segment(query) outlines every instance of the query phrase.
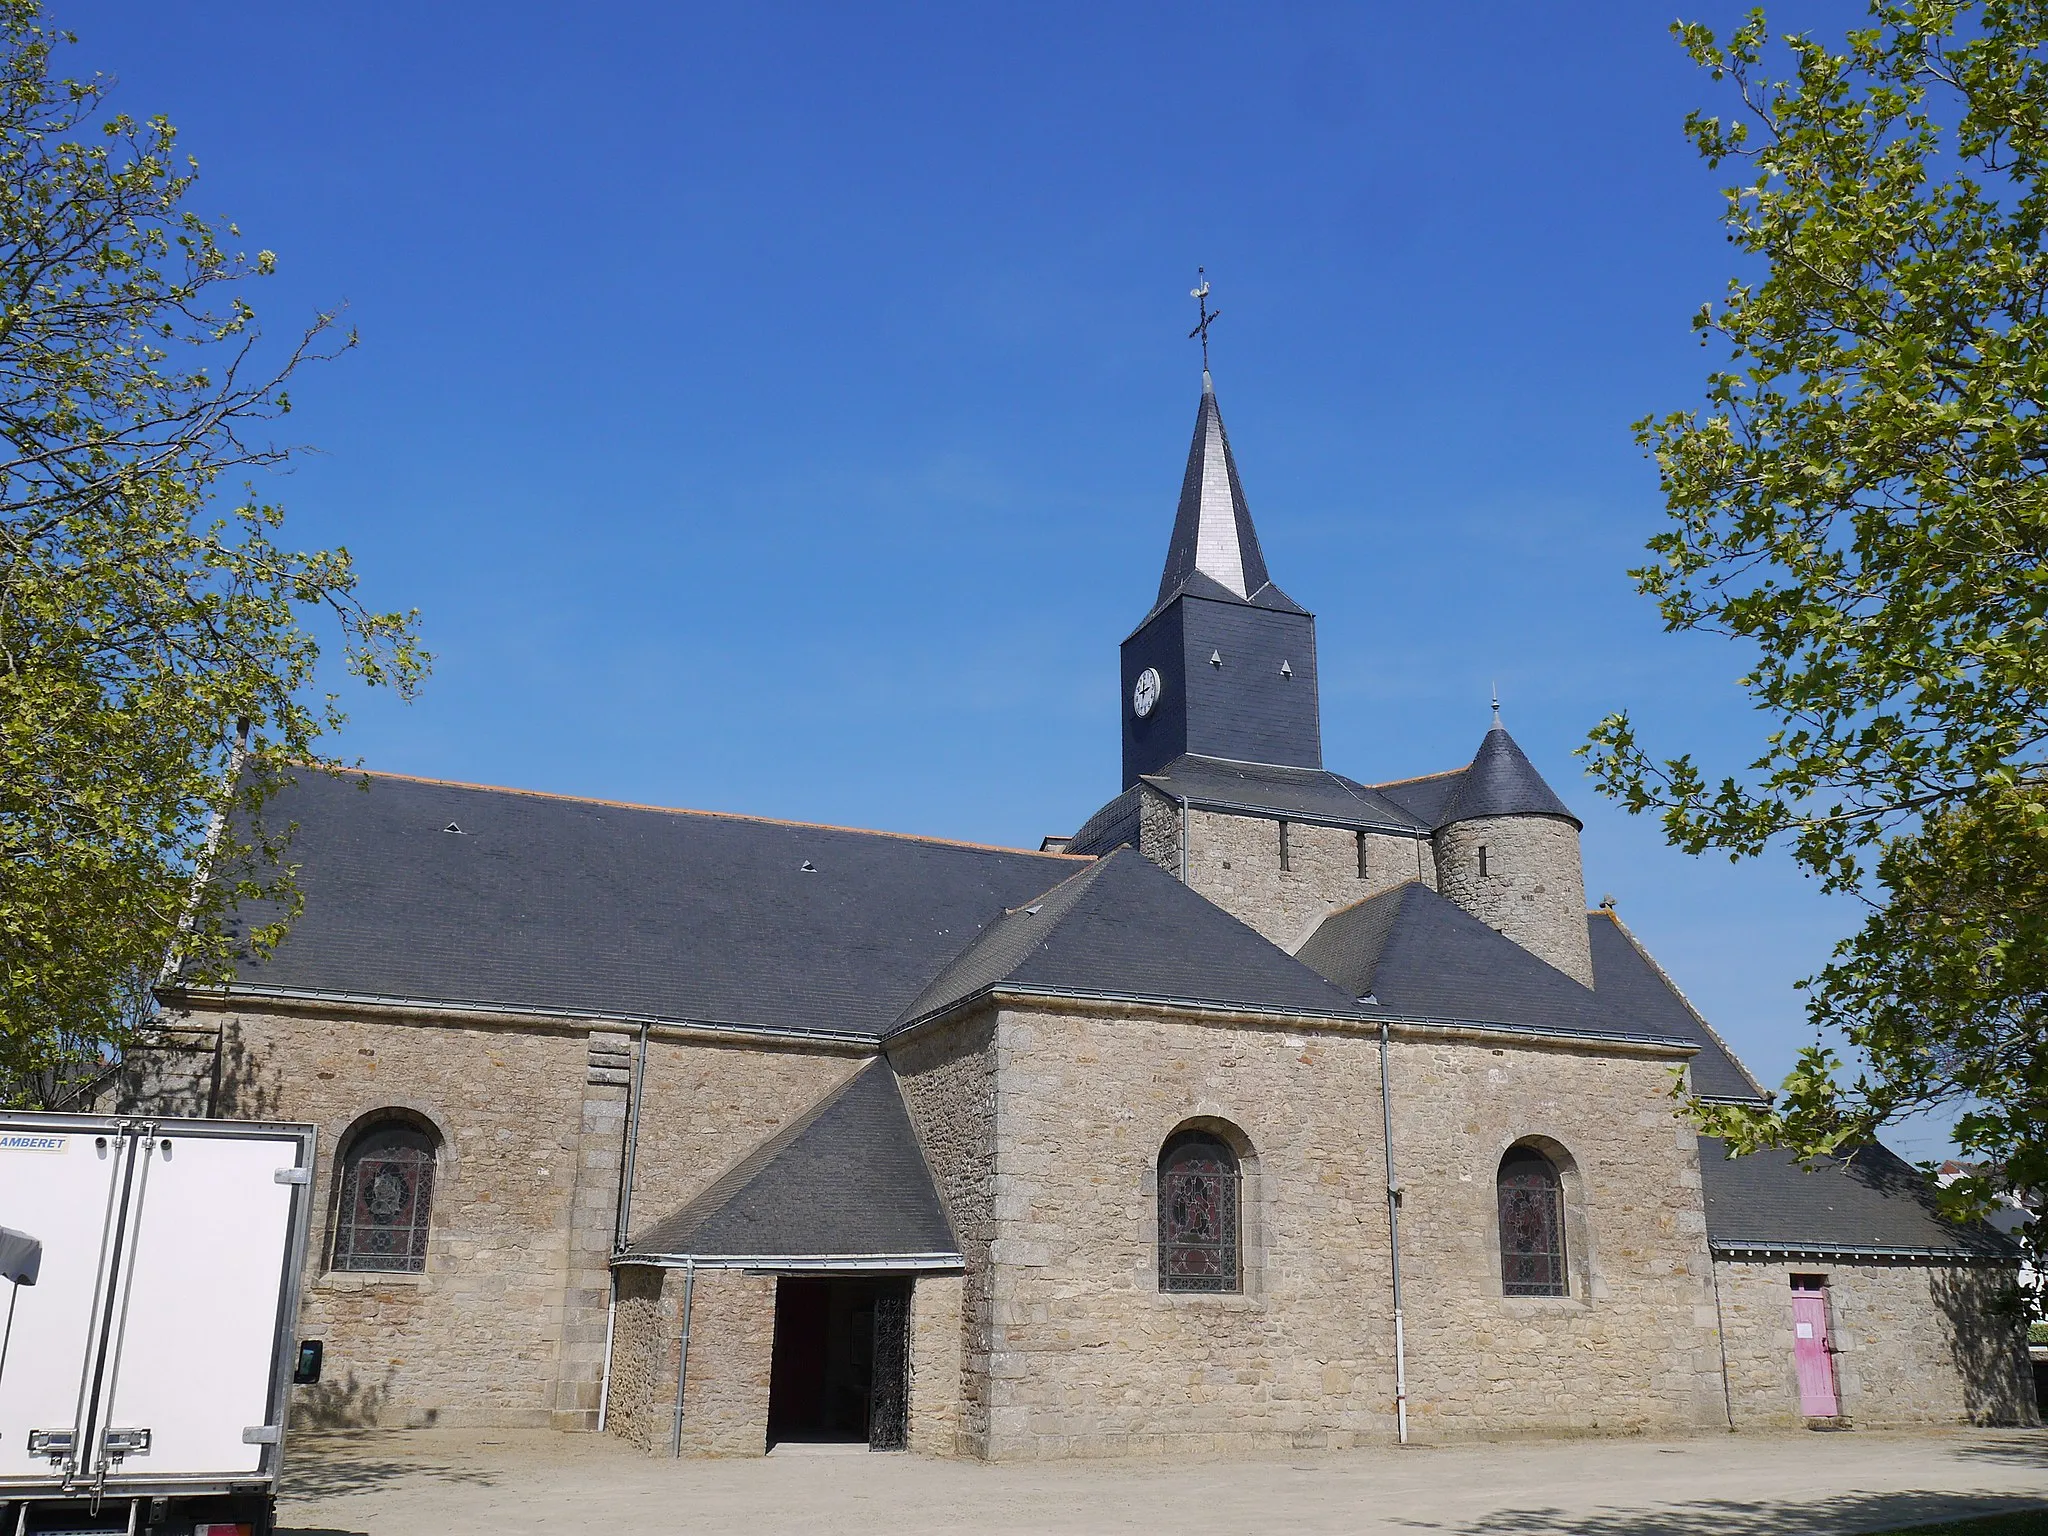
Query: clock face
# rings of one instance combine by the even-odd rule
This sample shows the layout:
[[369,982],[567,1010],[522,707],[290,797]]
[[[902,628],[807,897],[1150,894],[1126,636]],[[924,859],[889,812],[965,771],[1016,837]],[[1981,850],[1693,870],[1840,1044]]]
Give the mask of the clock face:
[[1147,668],[1138,676],[1132,698],[1132,707],[1135,715],[1141,719],[1148,718],[1158,703],[1162,687],[1160,676],[1156,669]]

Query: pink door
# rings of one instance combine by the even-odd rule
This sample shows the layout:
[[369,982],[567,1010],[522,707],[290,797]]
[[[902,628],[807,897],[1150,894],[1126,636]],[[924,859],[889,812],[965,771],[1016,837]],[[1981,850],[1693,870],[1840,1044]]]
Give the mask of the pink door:
[[1826,1294],[1825,1290],[1798,1290],[1792,1295],[1795,1330],[1795,1361],[1803,1415],[1810,1418],[1833,1418],[1839,1415],[1830,1341],[1828,1337]]

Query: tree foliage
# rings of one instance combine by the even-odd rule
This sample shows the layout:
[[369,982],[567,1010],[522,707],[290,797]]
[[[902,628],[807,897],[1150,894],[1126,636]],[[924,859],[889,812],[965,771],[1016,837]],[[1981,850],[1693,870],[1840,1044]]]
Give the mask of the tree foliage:
[[[360,678],[410,696],[425,671],[411,616],[366,608],[346,549],[296,553],[279,542],[283,511],[249,491],[223,509],[220,493],[240,477],[283,464],[291,452],[265,435],[291,407],[285,383],[300,364],[354,344],[326,314],[275,356],[264,346],[246,290],[275,267],[271,253],[238,251],[239,231],[190,207],[197,170],[162,117],[139,122],[107,110],[108,80],[57,78],[53,55],[74,39],[49,27],[34,0],[0,0],[0,1081],[33,1085],[130,1040],[168,955],[198,976],[227,974],[233,904],[258,893],[290,902],[289,877],[260,813],[285,764],[330,765],[318,743],[340,720],[333,697],[312,692],[320,646],[308,626],[317,612]],[[194,887],[211,834],[220,878]],[[261,948],[275,929],[242,938]]]
[[2048,1189],[2043,1013],[2048,913],[2048,417],[2048,252],[2048,9],[2036,0],[1879,0],[1840,49],[1801,35],[1772,40],[1757,10],[1724,42],[1696,23],[1674,28],[1690,55],[1736,98],[1727,116],[1692,114],[1686,129],[1709,166],[1739,168],[1722,217],[1745,271],[1692,322],[1704,345],[1724,345],[1729,361],[1709,375],[1704,407],[1638,422],[1637,439],[1657,460],[1670,520],[1635,579],[1672,628],[1733,636],[1757,658],[1742,682],[1770,724],[1745,768],[1715,779],[1689,755],[1653,759],[1625,713],[1604,720],[1587,747],[1597,782],[1633,811],[1657,811],[1674,846],[1742,858],[1781,843],[1827,888],[1867,902],[1866,923],[1805,986],[1820,1041],[1803,1053],[1773,1111],[1703,1108],[1703,1121],[1742,1150],[1773,1143],[1816,1153],[1852,1146],[1901,1113],[1961,1106],[1957,1141],[2020,1185]]

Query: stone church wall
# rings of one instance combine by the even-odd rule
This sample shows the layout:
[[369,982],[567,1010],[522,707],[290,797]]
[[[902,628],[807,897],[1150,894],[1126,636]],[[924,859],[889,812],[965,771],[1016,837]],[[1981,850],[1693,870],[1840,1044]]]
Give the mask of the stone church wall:
[[1331,912],[1413,879],[1434,879],[1434,861],[1428,841],[1393,835],[1365,833],[1365,876],[1359,874],[1359,834],[1350,829],[1293,821],[1287,824],[1288,868],[1280,868],[1280,822],[1273,819],[1192,809],[1189,813],[1188,884],[1290,954],[1299,948]]
[[1178,878],[1180,873],[1181,823],[1178,803],[1150,786],[1140,784],[1139,789],[1139,850],[1148,860]]
[[[1425,1439],[1508,1434],[1676,1432],[1726,1426],[1696,1136],[1673,1115],[1669,1096],[1672,1055],[1606,1054],[1591,1048],[1522,1049],[1476,1042],[1396,1039],[1391,1060],[1406,1291],[1412,1426]],[[1554,1299],[1503,1296],[1496,1177],[1500,1159],[1516,1143],[1536,1144],[1562,1172],[1569,1295]]]
[[673,1396],[676,1361],[673,1346],[679,1332],[675,1316],[681,1287],[671,1296],[664,1282],[668,1272],[658,1266],[621,1266],[617,1272],[618,1291],[613,1330],[612,1359],[605,1431],[651,1454],[667,1454],[673,1422]]
[[965,1280],[960,1275],[921,1275],[914,1279],[911,1304],[908,1449],[914,1453],[950,1457],[960,1454],[960,1442],[964,1349],[962,1310]]
[[[675,1210],[857,1069],[863,1059],[833,1052],[705,1041],[656,1030],[648,1038],[629,1224],[635,1236]],[[558,1390],[557,1428],[594,1428],[602,1375],[602,1348],[610,1254],[627,1130],[637,1031],[617,1034],[608,1077],[616,1082],[617,1103],[605,1105],[601,1171],[578,1197],[589,1209],[579,1213],[578,1255],[567,1301],[570,1316],[563,1382]],[[703,1454],[738,1454],[722,1430],[705,1443]],[[765,1405],[759,1425],[765,1442]]]
[[682,1268],[622,1265],[607,1431],[656,1456],[668,1456],[674,1443],[678,1371],[683,1371],[682,1308],[686,1289],[691,1293],[688,1354],[684,1376],[681,1451],[685,1457],[758,1456],[766,1452],[777,1278],[721,1269],[698,1269],[692,1285]]
[[219,1040],[217,1023],[186,1018],[157,1026],[124,1049],[118,1069],[97,1081],[87,1101],[76,1106],[84,1113],[113,1114],[144,1108],[157,1115],[206,1118],[213,1110],[216,1097],[214,1074]]
[[[988,1454],[1000,1459],[1204,1449],[1238,1451],[1391,1439],[1394,1371],[1384,1172],[1377,1118],[1378,1044],[1368,1037],[1217,1026],[1185,1019],[1004,1010],[995,1039],[1001,1098],[994,1163],[997,1198],[988,1351]],[[1397,1137],[1404,1175],[1404,1272],[1409,1286],[1411,1414],[1419,1438],[1451,1438],[1516,1430],[1681,1430],[1722,1419],[1695,1151],[1668,1111],[1668,1060],[1402,1041],[1396,1044]],[[1156,1156],[1165,1137],[1187,1122],[1228,1128],[1245,1143],[1246,1294],[1228,1296],[1162,1295],[1156,1282]],[[1492,1181],[1501,1151],[1521,1135],[1554,1136],[1572,1151],[1583,1279],[1572,1298],[1530,1303],[1500,1297]],[[1614,1113],[1589,1117],[1587,1103],[1614,1104]]]
[[[1001,1109],[997,1091],[994,1014],[987,1011],[922,1032],[891,1048],[890,1055],[929,1168],[946,1207],[968,1268],[957,1302],[959,1353],[955,1446],[958,1455],[987,1455],[990,1420],[990,1355],[995,1319],[993,1292],[998,1214],[1007,1203],[994,1158]],[[927,1301],[913,1300],[921,1313]]]
[[[1438,885],[1441,893],[1543,960],[1590,988],[1594,985],[1578,830],[1569,821],[1547,816],[1512,816],[1457,822],[1435,833]],[[1488,874],[1480,876],[1478,850],[1486,847]]]
[[[327,1342],[327,1382],[298,1396],[302,1419],[347,1426],[467,1423],[594,1428],[602,1373],[610,1260],[637,1032],[619,1028],[452,1022],[445,1017],[235,1010],[195,1014],[194,1027],[218,1020],[223,1031],[219,1112],[225,1117],[309,1120],[321,1130],[301,1332]],[[637,1231],[667,1214],[856,1069],[861,1059],[850,1055],[703,1043],[656,1034],[649,1043],[632,1216]],[[434,1128],[440,1143],[424,1274],[339,1273],[329,1270],[340,1151],[354,1127],[381,1110],[399,1110]],[[168,1095],[156,1110],[188,1112]]]
[[[581,1029],[539,1030],[304,1013],[235,1011],[217,1015],[224,1031],[220,1113],[226,1117],[310,1121],[320,1129],[300,1334],[326,1341],[325,1382],[296,1394],[300,1419],[322,1425],[489,1424],[546,1426],[555,1421],[574,1206],[581,1166],[590,1041]],[[352,1127],[377,1111],[396,1108],[433,1127],[441,1140],[424,1274],[341,1273],[329,1271],[338,1180],[336,1156]]]
[[[691,1313],[690,1353],[683,1413],[683,1451],[686,1456],[763,1455],[766,1448],[777,1280],[773,1277],[730,1270],[699,1270]],[[668,1270],[664,1290],[681,1291],[682,1270]],[[669,1376],[671,1395],[675,1377]]]
[[1730,1410],[1737,1429],[1794,1426],[1803,1422],[1795,1368],[1791,1278],[1795,1274],[1825,1276],[1839,1401],[1843,1416],[1859,1427],[1947,1424],[2030,1424],[2038,1422],[2021,1326],[1999,1304],[2017,1281],[2014,1268],[1811,1259],[1794,1262],[1719,1262],[1716,1269],[1727,1357]]

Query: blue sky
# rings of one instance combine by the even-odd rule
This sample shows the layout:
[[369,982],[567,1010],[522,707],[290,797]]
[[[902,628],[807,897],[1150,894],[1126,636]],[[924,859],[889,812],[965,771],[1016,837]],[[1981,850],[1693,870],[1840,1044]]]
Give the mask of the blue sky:
[[[1782,856],[1738,866],[1686,858],[1592,793],[1570,752],[1606,711],[1633,709],[1650,741],[1735,766],[1762,729],[1734,685],[1745,658],[1722,640],[1669,637],[1624,576],[1662,516],[1653,472],[1630,440],[1634,418],[1696,403],[1708,364],[1686,320],[1730,275],[1715,187],[1680,133],[1687,109],[1722,102],[1645,4],[840,6],[222,4],[58,8],[82,38],[69,67],[114,73],[129,111],[168,114],[203,167],[197,206],[232,218],[283,267],[257,298],[273,334],[340,303],[363,345],[298,382],[290,435],[319,448],[277,485],[302,544],[347,543],[374,602],[420,608],[438,670],[410,709],[355,693],[343,754],[406,773],[1028,845],[1077,824],[1118,788],[1116,647],[1155,591],[1199,388],[1188,287],[1205,263],[1222,313],[1212,352],[1220,397],[1274,579],[1318,615],[1328,764],[1368,780],[1432,772],[1470,757],[1497,681],[1511,730],[1586,822],[1586,874],[1768,1081],[1807,1033],[1793,988],[1854,916],[1821,900]],[[1837,35],[1857,8],[1813,2],[1774,14]],[[1724,27],[1737,6],[1687,9]]]

